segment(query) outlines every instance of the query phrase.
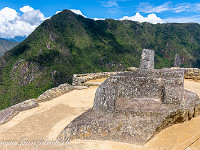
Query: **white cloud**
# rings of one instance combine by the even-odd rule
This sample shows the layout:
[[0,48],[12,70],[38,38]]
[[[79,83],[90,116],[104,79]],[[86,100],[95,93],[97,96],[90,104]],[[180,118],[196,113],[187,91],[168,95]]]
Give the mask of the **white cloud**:
[[31,11],[26,12],[21,16],[21,20],[31,24],[32,25],[36,24],[40,24],[41,22],[41,21],[45,20],[45,18],[43,14],[42,14],[40,10],[33,10]]
[[200,11],[200,3],[179,3],[175,5],[174,4],[170,2],[167,2],[163,4],[158,6],[153,6],[148,3],[140,3],[139,7],[138,5],[138,10],[139,12],[150,13],[158,13],[166,11],[170,11],[175,13],[188,12],[194,12],[199,13]]
[[25,13],[26,12],[32,11],[35,10],[31,7],[29,6],[25,6],[21,8],[20,7],[20,11]]
[[[195,3],[193,9],[192,7],[193,12],[199,13],[200,11],[200,3]],[[191,9],[190,8],[190,10],[191,10]]]
[[176,12],[174,13],[186,12],[190,12],[199,13],[200,11],[200,3],[193,3],[195,4],[187,3],[179,3],[181,4],[177,4],[174,8],[173,6],[172,11]]
[[176,13],[181,13],[179,12],[190,11],[188,10],[192,7],[191,4],[185,3],[180,4],[177,5],[173,8],[171,9]]
[[86,18],[88,17],[84,16],[80,10],[73,9],[69,9],[76,14],[81,15]]
[[17,17],[17,12],[15,10],[8,7],[6,7],[0,10],[1,21],[0,21],[1,23],[3,18],[3,21],[8,20],[8,21],[16,19],[18,16]]
[[17,13],[17,11],[11,8],[6,7],[0,10],[0,37],[5,38],[13,38],[16,36],[27,36],[41,23],[46,19],[43,14],[40,10],[35,10],[31,7],[29,6],[25,6],[19,9],[23,14],[21,15]]
[[93,18],[95,21],[100,20],[106,20],[103,18]]
[[62,11],[58,11],[54,14],[57,14],[61,12]]
[[169,23],[200,23],[200,15],[196,15],[196,16],[187,17],[171,18],[163,19],[164,22]]
[[170,10],[169,3],[164,3],[164,4],[150,9],[149,8],[149,11],[147,7],[147,12],[149,13],[156,12],[154,13],[159,13],[165,11]]
[[118,20],[129,20],[141,22],[147,22],[155,24],[158,23],[164,23],[164,22],[161,18],[156,16],[156,14],[152,14],[154,13],[148,15],[147,17],[143,17],[140,13],[136,13],[136,14],[137,15],[133,16],[128,17],[130,16],[125,16],[122,18]]
[[167,2],[159,6],[154,7],[154,6],[149,5],[149,3],[141,3],[138,8],[139,12],[152,13],[158,13],[169,10],[171,9],[169,5],[170,5],[170,2]]

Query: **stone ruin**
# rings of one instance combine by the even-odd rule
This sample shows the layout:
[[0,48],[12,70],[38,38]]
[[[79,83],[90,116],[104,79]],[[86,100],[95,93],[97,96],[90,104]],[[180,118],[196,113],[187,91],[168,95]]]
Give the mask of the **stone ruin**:
[[182,63],[181,57],[177,54],[175,54],[174,65],[174,67],[180,67],[180,66]]
[[140,69],[154,69],[154,51],[146,49],[144,49],[142,53],[141,59],[140,62]]
[[142,54],[142,58],[140,64],[140,68],[138,71],[126,72],[120,73],[109,77],[99,86],[96,92],[93,107],[85,112],[75,119],[62,131],[58,137],[58,140],[62,141],[66,141],[74,139],[112,140],[136,144],[143,145],[163,129],[177,123],[185,122],[199,115],[200,111],[200,100],[197,94],[184,89],[184,70],[180,69],[176,70],[168,69],[154,69],[154,51],[145,49]]

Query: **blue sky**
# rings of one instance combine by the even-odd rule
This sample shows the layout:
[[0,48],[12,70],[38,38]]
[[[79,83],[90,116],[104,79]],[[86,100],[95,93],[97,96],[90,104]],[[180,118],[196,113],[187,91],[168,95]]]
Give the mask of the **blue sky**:
[[176,1],[167,1],[161,0],[157,1],[153,0],[97,0],[53,0],[55,1],[47,0],[8,0],[0,0],[0,37],[7,38],[12,38],[16,36],[27,36],[43,21],[49,17],[53,16],[57,11],[61,11],[64,9],[73,9],[74,12],[80,14],[82,13],[85,17],[90,18],[110,18],[124,20],[122,19],[127,19],[141,22],[160,23],[175,22],[180,23],[191,22],[200,23],[200,1],[189,0],[183,1],[180,0]]

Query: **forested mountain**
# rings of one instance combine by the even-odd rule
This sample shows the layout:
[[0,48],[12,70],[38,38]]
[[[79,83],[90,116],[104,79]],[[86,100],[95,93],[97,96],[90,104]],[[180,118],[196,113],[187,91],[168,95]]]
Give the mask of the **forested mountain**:
[[173,24],[169,23],[163,24],[140,23],[126,20],[122,21],[110,19],[94,21],[75,14],[68,10],[64,10],[44,22],[26,39],[21,43],[6,53],[0,60],[0,105],[1,109],[25,100],[31,98],[35,98],[48,89],[63,83],[72,83],[72,75],[75,73],[82,73],[106,71],[123,70],[131,66],[138,67],[141,54],[143,48],[151,49],[155,50],[155,67],[158,68],[169,67],[173,66],[175,55],[178,54],[182,63],[180,67],[200,67],[200,24]]
[[3,54],[4,55],[5,52],[11,49],[18,44],[20,43],[16,42],[10,41],[0,38],[0,58]]

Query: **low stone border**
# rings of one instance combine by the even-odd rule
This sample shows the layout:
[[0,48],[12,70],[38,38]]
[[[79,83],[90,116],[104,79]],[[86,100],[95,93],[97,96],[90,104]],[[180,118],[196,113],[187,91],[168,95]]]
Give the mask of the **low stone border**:
[[31,100],[27,100],[23,102],[17,104],[5,109],[0,111],[0,125],[9,121],[21,111],[27,110],[33,108],[37,107],[39,106],[38,102],[34,99],[29,99]]
[[74,74],[73,79],[73,81],[72,85],[75,86],[83,86],[86,84],[84,83],[90,80],[97,79],[106,78],[112,75],[117,74],[122,72],[100,72],[98,73],[94,73],[78,74]]
[[48,90],[42,94],[36,99],[38,103],[39,102],[42,102],[52,100],[54,98],[61,96],[61,95],[66,93],[75,89],[72,85],[65,83],[67,84],[62,84],[57,87],[53,88]]
[[80,90],[88,88],[89,87],[83,86],[73,86],[66,83],[67,84],[62,84],[57,87],[53,88],[48,90],[42,94],[36,99],[30,99],[12,106],[3,110],[0,111],[0,125],[5,123],[9,121],[20,112],[23,111],[31,109],[39,106],[39,103],[42,102],[52,100],[52,99],[62,95],[75,89]]

